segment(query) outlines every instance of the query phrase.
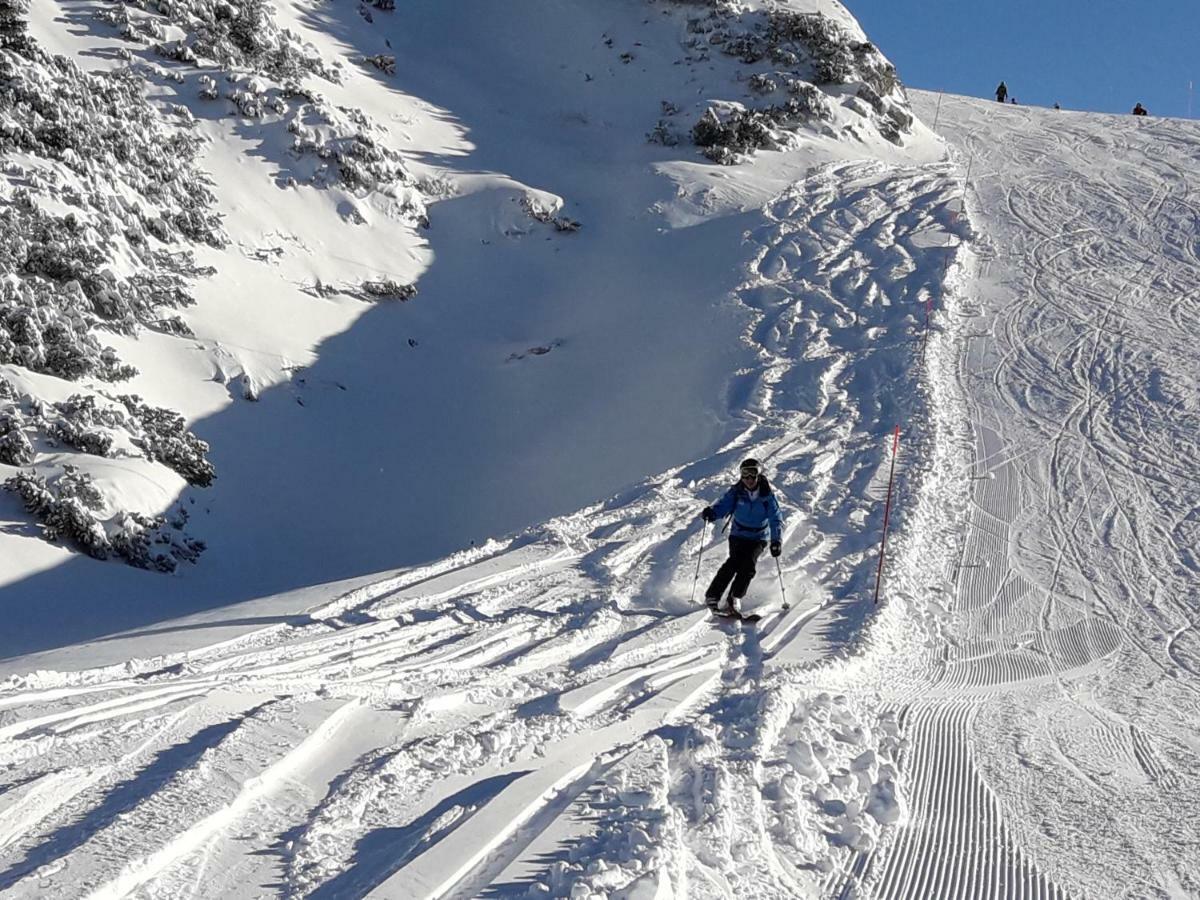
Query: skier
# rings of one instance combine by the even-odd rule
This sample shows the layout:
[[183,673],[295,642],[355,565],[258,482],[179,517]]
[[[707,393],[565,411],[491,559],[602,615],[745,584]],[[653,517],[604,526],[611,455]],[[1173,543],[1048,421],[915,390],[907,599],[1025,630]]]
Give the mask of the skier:
[[1008,89],[1004,81],[1001,81],[995,91],[997,102],[1004,103],[1008,94]]
[[738,482],[731,486],[717,503],[702,510],[701,517],[707,523],[727,516],[731,517],[732,525],[729,541],[729,557],[718,570],[706,592],[706,604],[719,615],[736,616],[740,614],[738,606],[756,572],[756,561],[768,545],[767,534],[769,529],[771,556],[780,556],[782,522],[778,502],[757,459],[749,458],[741,463]]
[[1148,109],[1147,111],[1139,101],[1135,106],[1132,111],[1132,115],[1137,116],[1148,116]]

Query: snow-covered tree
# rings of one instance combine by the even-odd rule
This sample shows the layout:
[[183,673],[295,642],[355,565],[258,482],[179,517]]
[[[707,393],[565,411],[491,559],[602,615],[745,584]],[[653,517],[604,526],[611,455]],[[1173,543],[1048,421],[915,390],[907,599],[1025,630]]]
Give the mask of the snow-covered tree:
[[692,128],[692,138],[709,159],[726,164],[735,163],[757,149],[780,149],[787,146],[801,126],[833,118],[832,100],[847,96],[846,86],[854,89],[849,96],[861,98],[866,104],[846,103],[848,109],[866,117],[884,138],[899,144],[914,122],[894,66],[868,41],[858,39],[837,22],[822,14],[776,9],[748,12],[728,0],[711,0],[702,16],[688,16],[688,31],[692,36],[685,42],[705,57],[712,47],[752,68],[745,81],[758,99],[747,104],[728,102],[712,104]]
[[103,500],[88,474],[79,472],[76,467],[68,465],[55,484],[49,485],[44,477],[36,473],[20,473],[4,482],[5,488],[18,494],[23,500],[26,509],[40,521],[44,536],[51,541],[65,540],[73,543],[89,555],[98,559],[107,559],[111,546],[104,528],[95,514],[103,505]]
[[119,398],[140,426],[141,431],[133,439],[134,444],[144,450],[149,458],[167,465],[194,486],[208,487],[216,476],[214,468],[205,455],[209,450],[209,445],[187,430],[184,417],[167,408],[147,406],[137,395],[124,395]]
[[0,50],[9,49],[19,51],[28,45],[26,20],[27,12],[27,0],[0,0]]
[[50,434],[55,439],[91,455],[108,456],[114,442],[113,431],[127,429],[127,417],[120,411],[98,405],[94,395],[74,394],[65,401],[53,404],[60,417],[50,427]]
[[25,433],[25,422],[17,411],[0,413],[0,463],[15,466],[22,466],[27,465],[34,459],[34,452],[31,444]]
[[[144,326],[183,335],[190,331],[180,318],[163,312],[193,303],[187,281],[212,272],[195,266],[188,243],[226,244],[213,197],[197,164],[201,140],[190,128],[190,117],[168,116],[146,100],[144,77],[130,69],[84,73],[69,58],[47,54],[26,32],[27,4],[21,0],[0,0],[0,155],[12,159],[5,171],[21,181],[6,187],[0,207],[0,362],[66,380],[124,381],[137,373],[100,339],[105,329],[131,335]],[[19,494],[49,540],[63,540],[100,559],[116,553],[134,564],[167,570],[179,559],[195,559],[202,548],[159,520],[115,510],[120,522],[100,517],[107,506],[90,477],[68,465],[59,468],[38,459],[32,434],[94,454],[109,454],[120,431],[195,484],[211,484],[213,467],[203,457],[208,447],[184,429],[182,417],[167,410],[139,407],[141,415],[105,405],[96,395],[79,393],[56,405],[28,397],[29,419],[14,402],[0,404],[0,460],[12,465],[38,464],[38,470],[10,478],[5,487]],[[113,4],[104,13],[133,41],[142,35],[125,6]],[[246,18],[236,40],[253,41]],[[260,4],[238,4],[251,17]],[[15,399],[6,380],[4,400]]]

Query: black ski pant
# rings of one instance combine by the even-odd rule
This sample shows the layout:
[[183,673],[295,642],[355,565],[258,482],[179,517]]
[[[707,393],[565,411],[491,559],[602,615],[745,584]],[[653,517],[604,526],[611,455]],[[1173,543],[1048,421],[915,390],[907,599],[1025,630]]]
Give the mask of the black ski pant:
[[743,598],[756,571],[756,561],[767,546],[767,542],[753,539],[731,536],[729,540],[730,551],[728,559],[721,565],[706,592],[706,598],[720,598],[732,581],[731,595],[736,598]]

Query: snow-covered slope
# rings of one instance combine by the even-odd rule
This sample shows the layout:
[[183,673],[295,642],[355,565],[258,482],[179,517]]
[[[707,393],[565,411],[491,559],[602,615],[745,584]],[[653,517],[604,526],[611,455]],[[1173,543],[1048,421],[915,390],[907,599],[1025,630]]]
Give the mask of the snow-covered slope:
[[[340,3],[280,3],[278,17],[343,71],[324,110],[353,105],[401,150],[431,227],[380,195],[326,184],[285,149],[283,119],[247,123],[209,114],[206,159],[231,249],[196,252],[218,272],[195,283],[190,342],[144,333],[119,345],[150,403],[173,403],[211,446],[217,481],[194,495],[207,553],[170,577],[75,557],[64,565],[29,534],[0,534],[24,559],[3,591],[9,644],[0,699],[0,893],[21,896],[1119,897],[1196,894],[1195,828],[1182,804],[1198,785],[1195,546],[1198,369],[1186,343],[1197,322],[1197,246],[1190,203],[1200,131],[1186,124],[1058,114],[922,95],[917,109],[951,139],[951,154],[917,122],[896,144],[884,134],[893,96],[825,84],[831,118],[789,119],[782,68],[811,65],[779,54],[780,23],[758,7],[630,1],[607,4],[408,4],[394,12]],[[715,625],[693,604],[694,579],[710,577],[724,546],[696,517],[749,453],[765,460],[789,524],[779,570],[765,558],[750,600],[765,616],[756,626]],[[84,59],[117,60],[85,1],[39,6],[35,32]],[[760,147],[739,165],[719,166],[677,136],[708,112]],[[882,606],[871,601],[894,427],[901,447]],[[409,301],[366,307],[350,294],[383,279],[419,287]],[[359,61],[396,55],[394,75]]]
[[969,456],[951,477],[970,492],[967,504],[949,506],[944,517],[958,557],[934,606],[928,587],[913,587],[932,637],[920,666],[910,659],[895,683],[912,749],[908,760],[913,828],[870,862],[877,896],[979,895],[983,884],[1021,883],[1026,896],[1181,897],[1200,895],[1200,865],[1190,850],[1200,831],[1185,807],[1200,784],[1198,649],[1200,492],[1192,475],[1200,458],[1200,365],[1194,352],[1200,248],[1196,222],[1200,128],[1195,123],[1016,109],[962,99],[921,96],[918,108],[928,120],[935,115],[971,172],[969,212],[980,236],[973,246],[978,275],[965,305],[958,378],[972,430]]

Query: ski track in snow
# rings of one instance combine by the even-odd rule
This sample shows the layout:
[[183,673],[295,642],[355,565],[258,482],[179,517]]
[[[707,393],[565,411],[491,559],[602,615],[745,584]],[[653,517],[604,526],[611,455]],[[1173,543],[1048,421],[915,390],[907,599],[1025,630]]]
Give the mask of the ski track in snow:
[[1190,523],[1200,500],[1189,472],[1197,462],[1196,374],[1189,327],[1196,315],[1197,240],[1176,210],[1193,210],[1195,147],[1167,128],[996,108],[990,104],[945,97],[940,117],[972,172],[968,213],[984,235],[975,247],[977,280],[963,307],[957,383],[970,414],[970,463],[956,478],[968,484],[968,499],[950,533],[959,545],[942,581],[924,666],[890,691],[911,747],[902,760],[910,821],[857,866],[857,887],[876,897],[1099,897],[1194,896],[1200,885],[1188,849],[1198,837],[1179,800],[1200,785],[1200,759],[1189,731],[1197,713],[1197,684],[1186,636],[1195,632],[1197,574]]

